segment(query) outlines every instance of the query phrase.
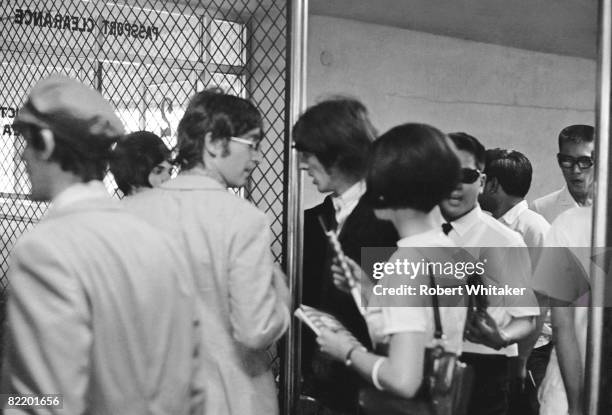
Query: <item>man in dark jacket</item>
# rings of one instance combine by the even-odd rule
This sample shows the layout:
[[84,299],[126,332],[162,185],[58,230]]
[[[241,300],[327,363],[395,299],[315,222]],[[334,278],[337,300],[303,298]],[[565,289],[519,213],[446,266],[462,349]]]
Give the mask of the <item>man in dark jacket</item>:
[[[330,193],[321,204],[305,211],[304,222],[304,242],[303,303],[318,308],[335,316],[361,343],[372,347],[366,324],[352,297],[334,286],[330,269],[334,254],[320,223],[321,219],[328,229],[334,229],[339,235],[339,240],[345,254],[360,263],[362,247],[393,247],[399,238],[391,223],[377,219],[371,207],[360,198],[365,192],[364,177],[367,165],[367,157],[376,134],[363,104],[353,99],[335,99],[322,102],[310,108],[302,115],[293,128],[293,136],[303,161],[319,192]],[[323,414],[356,414],[358,409],[357,394],[361,381],[357,375],[341,363],[333,362],[325,357],[318,351],[312,333],[304,331],[302,346],[302,369],[304,380],[303,393],[315,397],[324,408]]]

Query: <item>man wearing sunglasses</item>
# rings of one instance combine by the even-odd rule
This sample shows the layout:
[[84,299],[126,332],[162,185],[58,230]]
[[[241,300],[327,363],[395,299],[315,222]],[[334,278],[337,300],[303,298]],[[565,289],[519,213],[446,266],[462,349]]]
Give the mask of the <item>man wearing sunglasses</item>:
[[[487,176],[482,172],[485,164],[485,149],[477,139],[465,133],[450,133],[449,137],[455,145],[462,169],[460,183],[439,206],[445,221],[441,229],[458,245],[463,247],[475,257],[486,264],[482,280],[484,284],[507,285],[514,287],[525,287],[531,272],[530,259],[521,236],[481,210],[477,198],[483,191]],[[463,350],[462,359],[475,369],[474,388],[470,400],[468,413],[472,415],[506,415],[508,410],[510,370],[510,358],[519,355],[516,342],[528,336],[535,327],[534,317],[540,314],[531,292],[524,296],[487,296],[487,324],[494,329],[486,333],[468,324]]]
[[557,161],[560,167],[566,183],[565,187],[533,201],[533,209],[544,217],[550,224],[563,212],[573,207],[580,206],[591,206],[593,194],[594,164],[593,156],[595,131],[593,127],[588,125],[570,125],[561,131],[558,138],[559,152],[557,156]]

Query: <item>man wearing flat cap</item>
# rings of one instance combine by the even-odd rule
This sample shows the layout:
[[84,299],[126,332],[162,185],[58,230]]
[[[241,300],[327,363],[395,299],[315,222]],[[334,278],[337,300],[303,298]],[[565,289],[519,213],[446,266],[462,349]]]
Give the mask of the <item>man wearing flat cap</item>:
[[[56,394],[62,397],[61,408],[43,405],[44,413],[81,414],[183,414],[198,412],[202,403],[199,376],[197,304],[192,296],[193,282],[186,278],[185,265],[167,238],[139,219],[125,212],[108,194],[102,182],[112,145],[124,132],[123,126],[111,107],[98,92],[69,78],[55,75],[41,81],[34,86],[15,120],[15,128],[25,139],[26,147],[22,155],[31,183],[31,199],[52,202],[41,222],[19,240],[12,253],[9,281],[7,348],[3,364],[1,393],[16,397]],[[31,408],[11,406],[5,413],[31,412]]]

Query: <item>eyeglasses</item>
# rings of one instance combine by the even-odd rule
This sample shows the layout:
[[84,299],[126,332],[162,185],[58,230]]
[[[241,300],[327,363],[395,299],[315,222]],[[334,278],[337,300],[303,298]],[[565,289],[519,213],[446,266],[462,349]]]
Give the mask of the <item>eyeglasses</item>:
[[577,158],[571,156],[558,153],[557,158],[559,166],[564,169],[573,169],[576,164],[580,168],[578,169],[583,170],[591,168],[594,164],[592,157],[586,156],[577,157]]
[[461,170],[461,177],[460,179],[461,183],[470,184],[474,183],[480,176],[481,174],[480,170],[477,169],[463,168]]
[[229,140],[239,143],[247,145],[252,151],[257,152],[260,150],[260,146],[261,140],[256,141],[248,139],[237,137],[229,136]]

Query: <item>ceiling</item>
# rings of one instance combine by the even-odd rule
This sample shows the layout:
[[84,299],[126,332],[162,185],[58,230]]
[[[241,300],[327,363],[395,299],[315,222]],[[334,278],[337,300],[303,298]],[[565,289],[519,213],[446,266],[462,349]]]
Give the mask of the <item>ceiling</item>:
[[310,0],[310,13],[349,19],[466,39],[481,42],[496,44],[524,49],[593,59],[597,58],[597,22],[598,4],[597,0]]

